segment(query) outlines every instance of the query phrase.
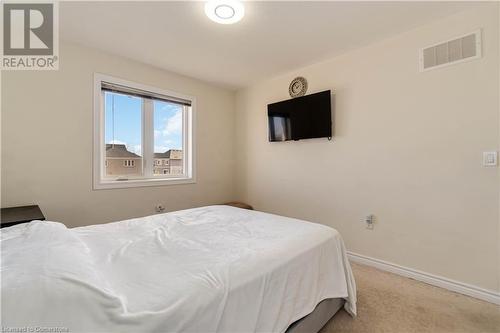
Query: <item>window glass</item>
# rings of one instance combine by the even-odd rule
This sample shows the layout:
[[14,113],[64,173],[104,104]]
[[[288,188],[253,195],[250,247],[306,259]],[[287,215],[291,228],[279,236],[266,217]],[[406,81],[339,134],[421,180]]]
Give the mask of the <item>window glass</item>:
[[181,175],[184,173],[183,148],[183,125],[184,119],[183,115],[185,106],[179,104],[163,101],[155,100],[153,104],[154,108],[154,159],[160,163],[154,165],[153,175],[161,174]]
[[106,176],[115,176],[119,177],[134,176],[139,176],[143,174],[142,165],[142,98],[106,91],[104,94],[105,118],[105,170]]

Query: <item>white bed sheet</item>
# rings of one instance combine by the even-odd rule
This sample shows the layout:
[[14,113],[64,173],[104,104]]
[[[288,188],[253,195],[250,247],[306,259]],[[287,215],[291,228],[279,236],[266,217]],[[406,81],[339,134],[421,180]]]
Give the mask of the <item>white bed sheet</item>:
[[38,221],[1,229],[2,327],[66,327],[72,332],[284,332],[290,324],[311,312],[320,301],[327,298],[346,298],[345,309],[354,316],[356,312],[356,288],[341,236],[336,230],[322,225],[265,213],[224,206],[210,206],[112,223],[69,229],[59,223]]

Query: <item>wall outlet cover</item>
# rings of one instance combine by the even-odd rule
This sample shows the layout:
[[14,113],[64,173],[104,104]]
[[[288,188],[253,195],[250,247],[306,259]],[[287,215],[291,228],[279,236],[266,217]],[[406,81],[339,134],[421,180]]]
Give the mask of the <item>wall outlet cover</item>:
[[165,207],[163,205],[159,204],[155,206],[155,211],[159,213],[163,212],[165,211]]
[[498,153],[495,151],[492,151],[488,152],[483,152],[483,166],[488,167],[496,167],[498,163]]

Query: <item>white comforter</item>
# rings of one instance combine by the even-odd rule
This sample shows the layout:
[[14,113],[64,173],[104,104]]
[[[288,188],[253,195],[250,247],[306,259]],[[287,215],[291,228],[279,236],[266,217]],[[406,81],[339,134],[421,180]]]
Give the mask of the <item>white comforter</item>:
[[113,223],[70,229],[59,223],[36,221],[3,229],[1,233],[2,327],[62,327],[77,332],[284,332],[291,323],[311,312],[320,301],[326,298],[346,298],[346,310],[354,315],[356,311],[355,284],[340,235],[336,230],[325,226],[279,216],[225,206],[209,206]]

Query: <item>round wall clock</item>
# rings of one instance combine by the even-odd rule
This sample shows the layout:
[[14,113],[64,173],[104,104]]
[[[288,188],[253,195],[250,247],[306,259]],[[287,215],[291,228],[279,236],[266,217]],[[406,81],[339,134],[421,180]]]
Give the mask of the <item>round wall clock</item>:
[[297,97],[299,97],[305,95],[308,86],[307,81],[305,78],[301,77],[297,77],[291,81],[289,88],[289,93],[292,98]]

